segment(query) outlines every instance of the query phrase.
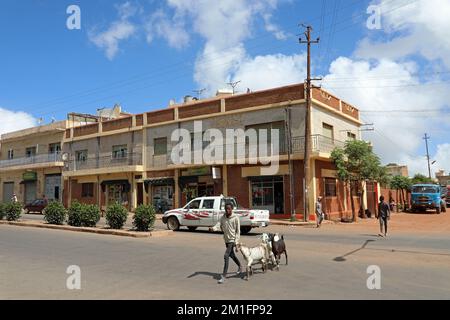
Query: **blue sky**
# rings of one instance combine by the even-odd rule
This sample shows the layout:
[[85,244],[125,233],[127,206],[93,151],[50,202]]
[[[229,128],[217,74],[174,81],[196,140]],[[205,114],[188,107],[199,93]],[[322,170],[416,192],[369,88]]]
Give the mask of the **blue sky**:
[[[426,172],[423,162],[424,147],[421,138],[426,131],[432,136],[430,150],[439,167],[450,170],[448,85],[450,65],[450,43],[443,30],[450,27],[445,17],[450,5],[446,0],[394,0],[372,1],[338,0],[306,1],[284,0],[236,1],[178,0],[156,1],[149,0],[121,1],[96,0],[92,1],[24,1],[3,0],[0,5],[0,108],[8,111],[11,120],[0,129],[0,133],[33,123],[33,119],[43,117],[46,123],[52,118],[64,119],[69,111],[95,113],[97,108],[110,107],[119,102],[127,112],[137,113],[166,107],[170,99],[178,100],[197,89],[206,88],[204,96],[212,95],[219,88],[227,87],[226,82],[241,80],[238,90],[245,91],[247,87],[254,90],[302,81],[305,71],[305,46],[298,44],[298,36],[303,30],[297,26],[301,22],[313,24],[315,37],[320,36],[321,44],[313,46],[313,73],[326,77],[322,85],[365,111],[363,120],[375,124],[376,131],[365,134],[366,140],[372,140],[384,162],[406,162],[414,172]],[[366,25],[368,7],[371,3],[381,7],[381,29],[371,30]],[[78,5],[81,10],[81,30],[67,30],[68,5]],[[418,46],[416,37],[425,31],[428,42]]]

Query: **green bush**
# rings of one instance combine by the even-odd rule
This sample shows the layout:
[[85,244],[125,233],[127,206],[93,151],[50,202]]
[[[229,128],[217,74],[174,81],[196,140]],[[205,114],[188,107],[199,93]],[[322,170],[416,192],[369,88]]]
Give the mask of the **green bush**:
[[151,205],[140,205],[136,210],[133,220],[133,226],[139,231],[148,231],[149,229],[153,229],[154,223],[156,218],[155,211],[154,207]]
[[67,212],[64,206],[60,202],[56,201],[51,201],[48,205],[44,210],[44,220],[48,222],[49,224],[62,225],[64,222],[66,218]]
[[83,205],[82,208],[82,214],[81,218],[82,222],[82,225],[88,227],[95,227],[98,222],[100,219],[100,210],[98,206],[96,205]]
[[118,203],[109,206],[108,207],[106,211],[106,220],[108,225],[113,229],[121,229],[125,223],[127,219],[128,213],[127,209]]
[[72,226],[81,227],[81,226],[90,227],[95,227],[100,219],[100,208],[96,205],[90,205],[79,203],[78,201],[74,201],[71,205],[68,210],[68,224]]
[[6,215],[6,204],[2,203],[0,203],[0,220],[4,220],[3,219]]
[[15,221],[19,219],[21,215],[22,211],[22,204],[17,202],[15,203],[11,203],[13,202],[6,204],[6,219],[9,221]]
[[85,206],[77,201],[74,201],[69,208],[67,213],[68,219],[68,221],[67,221],[70,226],[74,226],[78,227],[82,226],[82,218],[83,208]]

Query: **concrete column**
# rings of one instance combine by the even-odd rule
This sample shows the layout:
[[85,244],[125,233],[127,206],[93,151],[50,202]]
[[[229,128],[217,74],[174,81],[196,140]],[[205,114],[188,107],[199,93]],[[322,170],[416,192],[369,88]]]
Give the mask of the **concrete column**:
[[179,182],[178,184],[179,176],[179,169],[175,169],[175,175],[174,180],[175,178],[174,185],[174,208],[176,208],[180,207],[180,199]]
[[222,187],[223,191],[222,192],[224,196],[228,196],[228,184],[227,165],[223,165],[222,168],[222,182],[223,186]]

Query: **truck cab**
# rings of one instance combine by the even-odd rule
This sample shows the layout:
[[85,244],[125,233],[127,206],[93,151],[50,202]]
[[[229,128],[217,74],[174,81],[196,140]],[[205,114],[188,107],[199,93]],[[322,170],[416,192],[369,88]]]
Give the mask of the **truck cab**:
[[425,211],[428,209],[436,210],[436,213],[439,214],[446,211],[446,207],[443,198],[443,192],[441,186],[433,184],[417,184],[412,186],[411,199],[411,207],[413,212],[421,211]]
[[265,227],[269,225],[269,210],[257,210],[241,208],[234,197],[227,197],[223,196],[198,197],[187,203],[184,207],[166,211],[163,216],[162,221],[166,224],[168,229],[175,231],[184,226],[192,231],[200,227],[210,228],[216,226],[225,212],[225,204],[230,203],[233,207],[233,213],[240,218],[241,232],[243,234],[250,232],[252,228],[261,227]]

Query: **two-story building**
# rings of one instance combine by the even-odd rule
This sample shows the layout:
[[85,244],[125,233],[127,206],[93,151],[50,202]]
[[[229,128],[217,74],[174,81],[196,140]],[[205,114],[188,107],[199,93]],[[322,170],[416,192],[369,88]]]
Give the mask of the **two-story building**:
[[15,192],[20,202],[27,204],[44,195],[50,200],[62,200],[62,173],[64,164],[61,158],[62,143],[65,132],[72,124],[68,121],[62,121],[40,126],[4,134],[0,138],[1,145],[0,152],[0,193],[2,202],[9,202]]
[[[65,200],[67,204],[75,199],[104,207],[113,202],[120,202],[132,210],[140,203],[152,203],[161,210],[182,205],[190,198],[203,195],[221,194],[237,197],[239,203],[246,207],[268,209],[274,217],[287,217],[291,211],[290,195],[292,194],[294,209],[300,219],[303,212],[305,119],[306,109],[305,93],[303,83],[284,87],[237,95],[222,95],[208,99],[190,101],[158,110],[76,128],[67,129],[64,139],[64,150],[70,157],[63,173],[64,177]],[[337,179],[330,158],[331,151],[349,139],[361,139],[359,113],[356,108],[321,89],[313,89],[312,97],[310,149],[311,153],[308,203],[312,209],[316,198],[320,194],[325,198],[324,209],[333,217],[340,217],[350,211],[348,191]],[[222,148],[214,149],[214,162],[207,161],[201,156],[210,151],[217,135],[226,137],[228,130],[247,133],[256,132],[256,140],[251,136],[222,141]],[[276,144],[276,149],[268,153],[264,160],[258,156],[260,151],[268,150]],[[187,133],[187,138],[181,140],[173,139],[182,132]],[[235,150],[230,158],[226,150]],[[267,170],[276,163],[276,170]],[[264,130],[269,135],[260,137]],[[184,152],[178,152],[182,144]]]

